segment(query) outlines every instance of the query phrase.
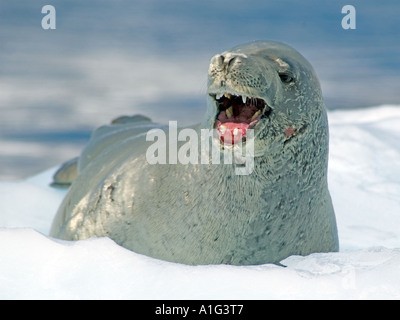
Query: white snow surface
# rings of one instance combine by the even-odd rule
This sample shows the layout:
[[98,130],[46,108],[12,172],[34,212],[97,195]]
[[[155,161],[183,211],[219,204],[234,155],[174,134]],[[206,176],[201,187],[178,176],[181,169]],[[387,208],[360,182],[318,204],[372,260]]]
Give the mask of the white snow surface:
[[220,265],[190,266],[162,261],[137,254],[121,247],[108,238],[101,238],[72,242],[55,239],[48,236],[49,226],[66,191],[53,189],[48,186],[55,168],[21,182],[0,182],[0,299],[400,299],[400,106],[387,105],[365,109],[329,111],[330,136],[329,186],[334,204],[339,231],[340,251],[336,253],[316,253],[305,257],[292,256],[282,261],[285,267],[268,264],[256,266],[236,266]]

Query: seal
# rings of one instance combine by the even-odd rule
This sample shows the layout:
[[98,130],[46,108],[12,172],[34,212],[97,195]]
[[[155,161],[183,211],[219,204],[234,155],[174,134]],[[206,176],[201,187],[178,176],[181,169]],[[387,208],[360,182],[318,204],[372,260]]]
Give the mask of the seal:
[[60,239],[74,240],[106,236],[122,246],[141,254],[169,261],[187,264],[229,264],[240,265],[276,263],[291,255],[305,255],[315,252],[337,251],[339,247],[335,216],[327,183],[328,147],[328,122],[319,82],[313,68],[303,56],[288,45],[272,41],[256,41],[235,47],[213,57],[208,71],[207,112],[201,124],[191,127],[199,132],[203,129],[213,129],[214,137],[210,142],[217,145],[221,154],[229,148],[244,148],[252,143],[254,147],[254,170],[249,174],[239,175],[234,172],[241,163],[175,164],[150,164],[145,155],[151,143],[146,140],[146,132],[161,126],[143,117],[124,117],[96,130],[78,160],[78,176],[73,182],[53,221],[51,235]]

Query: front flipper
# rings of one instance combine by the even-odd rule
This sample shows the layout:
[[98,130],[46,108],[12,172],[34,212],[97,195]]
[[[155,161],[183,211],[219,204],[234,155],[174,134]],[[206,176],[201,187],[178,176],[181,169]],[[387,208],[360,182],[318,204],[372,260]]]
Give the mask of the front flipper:
[[78,175],[78,157],[75,158],[70,160],[61,165],[61,166],[56,172],[53,176],[53,181],[51,184],[52,187],[57,188],[68,188],[76,178]]
[[132,116],[121,116],[117,118],[112,120],[111,124],[124,124],[138,122],[151,122],[153,121],[149,118],[145,116],[141,115],[136,115]]

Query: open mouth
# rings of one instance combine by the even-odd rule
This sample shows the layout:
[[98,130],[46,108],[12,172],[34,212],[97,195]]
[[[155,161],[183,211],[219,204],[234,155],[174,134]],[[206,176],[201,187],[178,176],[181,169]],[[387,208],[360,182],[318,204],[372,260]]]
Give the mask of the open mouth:
[[236,95],[228,93],[223,93],[221,94],[209,94],[215,99],[218,109],[216,119],[214,126],[217,130],[219,137],[221,143],[227,145],[234,145],[240,142],[243,143],[246,141],[246,134],[248,129],[253,129],[263,116],[268,116],[271,111],[263,99],[257,98],[247,97],[243,95]]

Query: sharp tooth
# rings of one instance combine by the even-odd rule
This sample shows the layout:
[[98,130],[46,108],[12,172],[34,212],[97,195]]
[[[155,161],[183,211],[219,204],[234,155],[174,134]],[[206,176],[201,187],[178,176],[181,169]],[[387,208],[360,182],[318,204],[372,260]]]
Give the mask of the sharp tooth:
[[218,93],[217,92],[216,97],[217,100],[221,98],[224,94],[222,93]]
[[260,111],[262,110],[258,110],[252,117],[250,122],[254,121],[262,112]]
[[239,133],[239,129],[237,128],[236,127],[233,131],[233,135],[235,136]]
[[222,125],[221,125],[219,129],[220,129],[221,134],[224,134],[226,130],[226,126]]
[[227,93],[224,93],[224,96],[229,99],[231,98],[231,94]]
[[225,110],[227,118],[231,118],[233,115],[233,110],[232,106]]
[[242,94],[242,98],[243,104],[246,104],[246,101],[247,97],[243,95]]

